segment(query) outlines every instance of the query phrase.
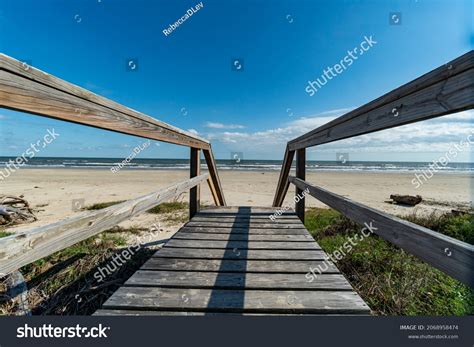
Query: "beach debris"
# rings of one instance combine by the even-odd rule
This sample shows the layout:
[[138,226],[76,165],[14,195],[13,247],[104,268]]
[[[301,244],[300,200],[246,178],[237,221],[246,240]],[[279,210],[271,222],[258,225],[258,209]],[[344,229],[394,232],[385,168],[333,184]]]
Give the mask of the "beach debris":
[[419,195],[414,196],[408,195],[393,194],[389,196],[395,203],[405,205],[414,206],[418,204],[422,201],[422,197]]
[[30,222],[38,220],[37,219],[27,200],[20,197],[8,195],[0,195],[0,225],[7,225],[25,223]]

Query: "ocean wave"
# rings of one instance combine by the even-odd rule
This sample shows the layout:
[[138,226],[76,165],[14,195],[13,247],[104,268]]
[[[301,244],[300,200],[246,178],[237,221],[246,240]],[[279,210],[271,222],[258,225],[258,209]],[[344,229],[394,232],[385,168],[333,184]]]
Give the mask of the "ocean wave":
[[[362,162],[364,161],[343,163],[338,162],[308,161],[306,169],[309,172],[411,172],[426,172],[430,170],[430,163],[416,162]],[[108,169],[122,162],[122,159],[96,158],[33,158],[21,167],[32,168],[39,168],[104,169]],[[231,160],[217,160],[217,169],[227,171],[231,170],[238,171],[268,171],[273,172],[281,170],[281,161],[273,160],[244,160],[238,163]],[[136,159],[123,167],[124,170],[189,170],[189,161],[182,159]],[[436,168],[436,171],[448,173],[474,173],[474,163],[449,163],[447,166]],[[1,157],[0,162],[0,168],[5,167],[10,160],[14,160],[16,158],[5,157]],[[206,167],[203,161],[203,170]]]

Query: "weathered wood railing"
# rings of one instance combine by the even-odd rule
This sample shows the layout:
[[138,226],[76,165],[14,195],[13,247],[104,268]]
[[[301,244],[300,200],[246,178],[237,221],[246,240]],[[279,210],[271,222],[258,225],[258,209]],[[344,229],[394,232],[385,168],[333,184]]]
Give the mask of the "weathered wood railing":
[[[157,192],[94,212],[85,212],[63,221],[25,231],[0,239],[0,277],[9,273],[31,262],[44,257],[114,226],[127,219],[189,190],[190,196],[189,210],[191,218],[199,209],[200,185],[206,178],[214,201],[217,206],[226,205],[211,146],[209,142],[197,136],[131,109],[46,73],[10,57],[0,53],[0,107],[94,127],[136,136],[190,147],[190,179]],[[200,175],[200,162],[202,150],[209,172],[209,174]]]
[[[361,224],[372,222],[376,234],[468,285],[474,288],[474,246],[400,219],[355,202],[305,182],[306,148],[348,138],[454,113],[474,108],[474,51],[470,51],[462,56],[332,121],[297,138],[288,142],[273,204],[274,207],[281,207],[290,183],[295,185],[297,195],[307,188],[312,196]],[[297,199],[295,209],[300,219],[304,221],[305,199]],[[288,176],[296,153],[296,177]]]

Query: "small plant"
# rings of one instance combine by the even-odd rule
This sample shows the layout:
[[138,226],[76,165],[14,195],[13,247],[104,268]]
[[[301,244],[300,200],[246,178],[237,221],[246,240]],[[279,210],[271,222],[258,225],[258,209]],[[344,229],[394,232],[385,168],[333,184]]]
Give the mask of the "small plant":
[[98,203],[87,206],[82,209],[86,210],[97,210],[106,208],[123,202],[125,201],[123,200],[119,201],[115,201]]
[[13,235],[13,233],[2,231],[4,230],[0,230],[0,238],[6,237],[12,235]]
[[[339,269],[375,313],[382,315],[435,315],[458,316],[474,314],[474,293],[471,289],[454,279],[374,234],[360,242],[343,258],[336,264]],[[338,249],[347,241],[349,237],[359,233],[362,227],[356,224],[336,211],[329,209],[320,209],[312,208],[307,210],[305,224],[308,229],[315,239],[327,253],[331,253]],[[424,217],[414,215],[404,218],[410,221],[444,234],[472,244],[474,236],[474,227],[472,215],[466,214],[457,216],[450,214]]]
[[156,206],[153,208],[147,211],[148,213],[159,214],[164,214],[187,209],[189,205],[185,202],[177,201],[174,201],[170,202],[166,202]]

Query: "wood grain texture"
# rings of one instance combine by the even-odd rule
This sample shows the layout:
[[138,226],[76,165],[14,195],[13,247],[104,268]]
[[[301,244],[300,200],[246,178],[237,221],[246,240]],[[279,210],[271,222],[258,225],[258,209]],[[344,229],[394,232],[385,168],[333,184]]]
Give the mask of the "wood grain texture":
[[213,222],[218,223],[247,223],[249,222],[257,224],[258,223],[267,224],[271,223],[280,224],[290,224],[301,225],[301,221],[295,216],[289,217],[283,217],[275,218],[275,220],[272,220],[268,217],[263,216],[255,217],[247,217],[243,216],[233,217],[228,216],[216,217],[200,216],[196,216],[193,220],[193,222],[204,222],[209,223]]
[[320,274],[317,281],[308,282],[302,274],[293,274],[287,273],[283,274],[275,273],[220,273],[216,272],[158,271],[139,270],[130,278],[126,281],[125,286],[144,287],[159,287],[217,289],[243,289],[248,290],[257,289],[310,290],[340,290],[351,291],[352,288],[344,277],[339,274]]
[[272,235],[276,234],[281,235],[310,235],[303,227],[297,228],[259,228],[249,227],[251,228],[239,227],[232,227],[231,225],[225,226],[211,226],[207,227],[197,226],[193,226],[185,225],[180,231],[184,233],[189,232],[195,233],[218,234],[246,235]]
[[[200,185],[196,185],[190,189],[189,196],[189,216],[191,220],[194,216],[199,210],[200,206]],[[195,177],[200,175],[201,167],[201,153],[200,149],[190,148],[190,177],[191,179]]]
[[299,260],[273,260],[269,261],[263,260],[248,260],[244,259],[226,260],[221,259],[217,260],[213,259],[186,259],[162,258],[154,257],[147,261],[140,269],[145,270],[186,271],[223,272],[236,272],[259,273],[293,273],[305,274],[309,271],[310,267],[321,269],[321,273],[339,273],[339,271],[332,262]]
[[26,112],[122,133],[198,148],[209,149],[209,143],[202,138],[136,111],[51,75],[30,66],[26,66],[21,62],[5,55],[0,53],[0,107]]
[[178,232],[172,239],[197,240],[209,240],[232,241],[246,241],[250,242],[269,241],[301,242],[314,242],[314,239],[308,234],[296,234],[284,235],[277,233],[268,234],[262,235],[258,234],[238,233],[240,234],[226,233],[216,233],[182,232]]
[[7,274],[27,264],[70,246],[87,238],[108,229],[133,216],[143,212],[165,201],[175,197],[187,191],[192,187],[206,180],[209,175],[205,174],[189,180],[175,184],[165,189],[100,210],[83,212],[75,216],[62,221],[28,230],[0,239],[0,274]]
[[[120,289],[109,298],[97,315],[142,315],[167,315],[208,315],[224,314],[267,315],[322,314],[326,315],[349,314],[369,314],[371,311],[305,229],[278,229],[220,228],[185,227],[181,229],[134,274],[126,282]],[[220,224],[219,219],[238,219],[239,213],[246,213],[247,225],[257,217],[247,208],[236,208],[233,216],[228,213],[213,215],[212,225]],[[297,230],[298,234],[281,234],[286,230]],[[209,210],[229,210],[229,208],[216,207]],[[251,230],[266,231],[262,234],[250,232]],[[304,226],[299,221],[297,227]],[[293,214],[290,218],[298,220]],[[318,274],[312,275],[316,269]],[[218,232],[225,229],[226,233]],[[260,211],[269,209],[256,209]]]
[[152,256],[157,257],[178,258],[201,259],[234,259],[263,260],[323,260],[327,259],[327,255],[322,250],[262,250],[226,249],[202,249],[180,248],[176,248],[164,247]]
[[[306,148],[301,148],[296,151],[296,177],[301,178],[299,179],[305,180],[306,174]],[[305,217],[305,199],[303,194],[303,190],[297,187],[295,190],[295,211],[298,217],[302,223],[304,223]]]
[[[346,314],[342,313],[338,314],[334,313],[332,314],[328,313],[322,314],[283,313],[277,314],[279,313],[247,313],[219,312],[207,311],[203,312],[195,311],[160,311],[138,310],[115,310],[105,309],[103,310],[99,310],[94,313],[93,316],[301,316],[326,316],[345,316]],[[351,316],[367,316],[367,313],[362,313],[360,314],[351,314]]]
[[226,249],[253,250],[263,249],[268,250],[305,250],[322,249],[313,242],[297,242],[275,241],[231,241],[209,240],[190,240],[173,238],[163,247],[170,248],[193,248],[216,249]]
[[295,177],[290,177],[290,182],[296,185],[301,189],[309,188],[309,194],[329,206],[344,214],[344,215],[362,225],[365,223],[372,226],[375,233],[391,243],[416,256],[422,260],[469,286],[474,288],[474,246],[399,218],[387,214],[328,191],[322,188],[311,185]]
[[211,145],[209,147],[203,150],[204,157],[209,171],[210,179],[210,183],[209,183],[212,195],[215,202],[216,206],[226,206],[226,201],[224,196],[222,187],[218,173],[216,164]]
[[193,227],[222,228],[241,228],[264,229],[291,229],[296,228],[301,230],[302,226],[296,223],[277,223],[270,220],[266,223],[257,222],[251,221],[250,222],[242,221],[230,222],[232,221],[217,222],[213,221],[209,222],[205,221],[196,221],[192,220],[185,225],[188,227]]
[[[205,214],[229,214],[233,216],[237,215],[242,216],[252,215],[253,216],[272,214],[280,209],[273,207],[266,207],[244,206],[226,206],[224,207],[218,207],[220,208],[210,207],[204,208],[200,210],[200,215]],[[288,211],[284,213],[290,215],[296,214],[292,211]]]
[[164,311],[195,311],[238,312],[279,313],[322,313],[369,314],[369,308],[356,293],[345,291],[302,291],[280,290],[276,291],[246,290],[221,290],[165,288],[129,287],[120,287],[117,292],[104,303],[103,309],[159,310]]
[[281,207],[284,200],[289,187],[288,179],[292,164],[295,153],[295,150],[289,150],[288,146],[286,146],[282,167],[280,172],[279,179],[273,202],[273,207]]

